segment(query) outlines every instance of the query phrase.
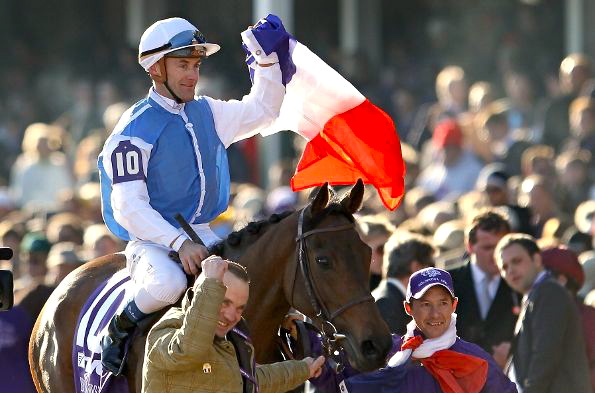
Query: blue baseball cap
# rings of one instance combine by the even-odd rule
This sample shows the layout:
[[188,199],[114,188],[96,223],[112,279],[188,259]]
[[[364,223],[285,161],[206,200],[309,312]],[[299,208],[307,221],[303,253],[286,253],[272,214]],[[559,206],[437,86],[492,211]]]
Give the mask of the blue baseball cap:
[[419,299],[424,295],[427,290],[436,285],[440,285],[447,289],[453,298],[455,297],[453,283],[451,275],[445,270],[433,267],[430,267],[419,270],[411,275],[407,288],[406,300],[409,304],[411,298]]

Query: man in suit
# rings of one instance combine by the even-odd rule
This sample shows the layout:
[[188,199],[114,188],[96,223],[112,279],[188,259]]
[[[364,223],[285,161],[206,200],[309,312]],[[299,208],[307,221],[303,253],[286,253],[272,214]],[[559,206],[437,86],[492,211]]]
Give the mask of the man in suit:
[[534,238],[527,235],[515,233],[503,237],[496,247],[497,263],[503,277],[513,289],[523,294],[522,310],[515,328],[515,338],[512,345],[512,356],[506,371],[511,379],[523,393],[588,393],[592,392],[583,336],[577,307],[569,292],[549,273],[544,269],[539,249]]
[[457,332],[462,339],[476,344],[495,357],[500,365],[504,367],[506,351],[502,354],[500,349],[505,349],[513,337],[513,333],[518,311],[518,297],[501,278],[494,259],[494,250],[499,240],[510,231],[510,226],[507,220],[500,214],[493,210],[485,210],[476,215],[466,232],[466,247],[469,258],[462,266],[450,271],[453,278],[455,290],[459,298],[459,303],[457,309]]
[[406,294],[406,290],[410,276],[415,272],[421,269],[434,266],[434,247],[422,236],[411,234],[404,238],[401,233],[391,235],[385,246],[384,253],[383,279],[377,288],[372,292],[380,313],[388,325],[391,332],[400,336],[405,333],[407,323],[411,322],[411,317],[406,314],[403,304]]

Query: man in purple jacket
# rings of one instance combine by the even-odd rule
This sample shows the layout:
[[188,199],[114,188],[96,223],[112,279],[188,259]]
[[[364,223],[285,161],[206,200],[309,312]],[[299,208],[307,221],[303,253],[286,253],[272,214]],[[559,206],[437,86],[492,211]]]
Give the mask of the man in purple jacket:
[[475,393],[517,393],[515,385],[504,375],[491,356],[477,345],[462,340],[456,336],[456,316],[455,311],[457,303],[450,274],[442,269],[427,268],[414,273],[410,279],[404,304],[405,310],[414,319],[408,324],[406,334],[402,337],[393,336],[393,349],[387,367],[373,372],[360,374],[348,367],[340,374],[336,375],[327,367],[320,377],[311,381],[319,390],[327,392],[371,392],[411,393],[418,392],[430,393],[437,392],[452,393],[456,392]]

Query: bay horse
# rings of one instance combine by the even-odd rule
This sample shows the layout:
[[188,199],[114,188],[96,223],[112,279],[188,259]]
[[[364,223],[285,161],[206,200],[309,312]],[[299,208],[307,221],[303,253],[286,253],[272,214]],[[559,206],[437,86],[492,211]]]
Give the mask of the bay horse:
[[[239,232],[234,232],[213,251],[224,258],[238,262],[246,267],[251,278],[249,303],[244,314],[250,328],[257,362],[266,363],[276,360],[273,354],[278,353],[275,337],[284,317],[291,307],[301,311],[325,330],[325,325],[331,326],[340,337],[352,365],[362,371],[368,371],[382,367],[392,343],[389,331],[370,295],[368,274],[371,260],[371,250],[360,238],[355,228],[353,214],[361,207],[364,191],[363,182],[359,182],[341,198],[332,196],[327,184],[317,190],[311,203],[302,209],[282,217],[273,215],[268,220],[250,224]],[[38,318],[32,332],[29,349],[29,363],[36,388],[39,393],[75,393],[72,359],[73,337],[77,320],[83,304],[98,285],[126,266],[123,254],[113,254],[93,260],[80,267],[63,280],[49,298]],[[131,393],[141,392],[144,347],[148,331],[144,331],[132,342],[127,356],[128,384]]]

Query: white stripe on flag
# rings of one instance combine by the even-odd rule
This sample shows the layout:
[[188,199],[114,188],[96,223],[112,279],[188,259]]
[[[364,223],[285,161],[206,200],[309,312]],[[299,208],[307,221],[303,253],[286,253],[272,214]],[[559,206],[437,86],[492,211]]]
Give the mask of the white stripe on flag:
[[282,130],[290,130],[296,132],[310,140],[316,136],[323,128],[327,121],[334,116],[345,112],[364,102],[365,98],[354,86],[304,45],[292,39],[290,45],[291,56],[297,68],[296,73],[286,87],[286,94],[278,117],[272,125],[260,131],[262,135],[269,135]]

